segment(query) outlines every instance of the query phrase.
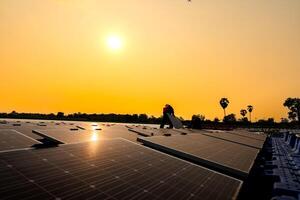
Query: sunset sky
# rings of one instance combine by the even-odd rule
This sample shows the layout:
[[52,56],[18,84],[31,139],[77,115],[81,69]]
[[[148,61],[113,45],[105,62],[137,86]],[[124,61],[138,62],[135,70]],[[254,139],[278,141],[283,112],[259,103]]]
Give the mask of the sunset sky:
[[46,113],[62,111],[66,113],[80,112],[93,113],[144,113],[157,116],[161,114],[163,105],[168,103],[174,106],[176,115],[189,119],[192,114],[204,114],[207,118],[222,117],[223,112],[219,104],[220,98],[227,97],[230,102],[227,113],[236,113],[239,118],[239,110],[250,104],[254,106],[252,120],[273,117],[278,120],[282,117],[286,117],[287,110],[282,105],[286,97],[300,97],[300,0],[193,0],[189,2],[185,0],[28,0],[0,0],[0,112],[37,112]]

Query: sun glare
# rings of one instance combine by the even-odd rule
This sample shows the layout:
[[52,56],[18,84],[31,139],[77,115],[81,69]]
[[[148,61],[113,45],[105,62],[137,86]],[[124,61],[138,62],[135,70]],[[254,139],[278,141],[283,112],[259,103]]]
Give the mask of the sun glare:
[[91,136],[91,141],[96,141],[100,138],[99,137],[97,132],[93,132]]
[[107,39],[107,45],[110,49],[115,50],[117,50],[121,48],[122,46],[122,41],[120,37],[116,36],[109,36]]

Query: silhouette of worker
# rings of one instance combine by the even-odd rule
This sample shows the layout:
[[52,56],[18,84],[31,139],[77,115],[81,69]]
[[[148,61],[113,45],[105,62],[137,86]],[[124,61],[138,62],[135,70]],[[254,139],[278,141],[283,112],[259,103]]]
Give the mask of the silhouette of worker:
[[169,124],[169,127],[170,129],[173,128],[173,125],[168,115],[169,114],[174,116],[174,110],[172,106],[168,104],[167,103],[163,109],[163,116],[162,121],[160,127],[160,128],[164,128],[164,125]]

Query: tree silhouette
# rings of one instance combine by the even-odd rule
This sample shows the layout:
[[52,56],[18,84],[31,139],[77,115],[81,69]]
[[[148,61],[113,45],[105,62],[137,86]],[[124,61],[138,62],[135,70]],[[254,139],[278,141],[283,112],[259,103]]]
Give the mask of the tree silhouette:
[[289,109],[290,111],[288,113],[288,118],[292,120],[298,120],[298,124],[300,125],[300,98],[287,98],[284,103],[283,105]]
[[248,121],[247,117],[245,117],[247,113],[247,110],[246,109],[242,109],[241,108],[240,113],[242,116],[241,121],[246,122]]
[[249,117],[251,123],[251,114],[253,110],[253,106],[252,105],[248,105],[247,107],[248,113],[249,111]]
[[230,114],[226,116],[225,116],[223,121],[226,122],[236,122],[236,119],[235,114],[231,113],[233,114]]
[[197,114],[199,115],[193,115],[192,117],[191,124],[191,128],[200,129],[201,129],[201,126],[205,119],[205,116],[203,115]]
[[224,111],[224,119],[226,116],[226,109],[229,103],[229,100],[226,98],[221,98],[220,103],[220,104]]
[[213,121],[215,122],[219,122],[220,121],[219,118],[215,117]]
[[194,115],[192,116],[192,120],[197,118],[201,121],[205,121],[205,116],[204,115],[198,114],[199,115]]
[[289,122],[287,118],[281,118],[281,123],[288,123]]
[[243,109],[242,110],[241,108],[240,113],[244,118],[247,113],[247,110]]
[[64,117],[64,113],[62,112],[58,112],[57,115],[57,117],[62,118]]

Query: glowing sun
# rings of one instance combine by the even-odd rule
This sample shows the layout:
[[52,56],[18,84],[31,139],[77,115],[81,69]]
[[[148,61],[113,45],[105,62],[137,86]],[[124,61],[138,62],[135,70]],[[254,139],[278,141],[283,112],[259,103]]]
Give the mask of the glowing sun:
[[110,36],[108,37],[106,42],[108,47],[113,50],[117,50],[121,48],[122,46],[122,41],[120,37],[116,36]]

